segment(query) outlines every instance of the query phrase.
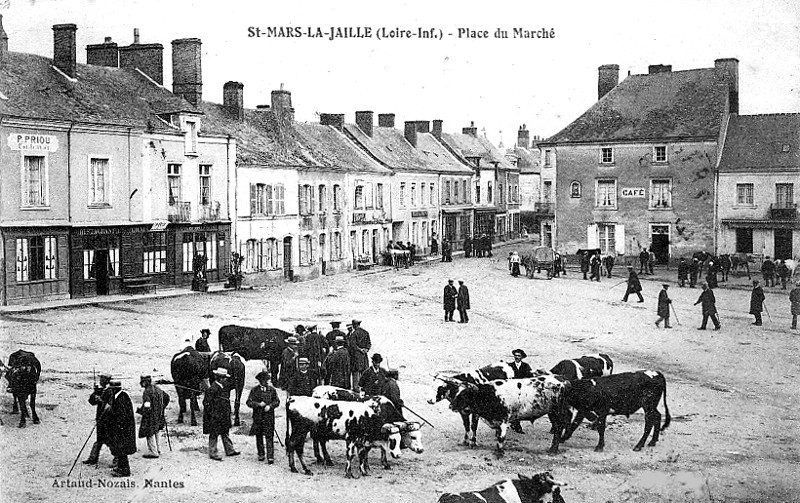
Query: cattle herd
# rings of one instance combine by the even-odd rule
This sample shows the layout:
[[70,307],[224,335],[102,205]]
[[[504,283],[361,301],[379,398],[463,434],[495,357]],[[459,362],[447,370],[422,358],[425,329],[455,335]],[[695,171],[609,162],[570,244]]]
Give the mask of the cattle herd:
[[[560,362],[549,370],[531,370],[527,376],[518,378],[513,364],[501,362],[456,375],[436,375],[436,394],[430,405],[446,399],[450,408],[461,416],[464,428],[463,444],[475,448],[477,426],[480,419],[496,431],[496,455],[503,456],[506,433],[521,421],[533,421],[544,416],[550,419],[552,439],[548,452],[557,453],[560,444],[567,441],[584,419],[588,419],[599,436],[596,451],[604,450],[607,415],[630,415],[643,408],[645,417],[644,433],[632,450],[639,451],[653,432],[649,446],[654,446],[671,420],[666,399],[666,380],[662,372],[647,370],[613,374],[613,360],[605,353]],[[316,462],[332,465],[326,445],[331,440],[344,440],[346,456],[345,475],[351,477],[354,462],[363,476],[369,473],[368,453],[372,448],[380,449],[382,466],[389,469],[388,454],[398,458],[402,447],[422,454],[421,423],[406,420],[402,412],[383,396],[366,397],[359,393],[331,386],[317,386],[311,396],[292,396],[286,401],[287,428],[285,446],[291,472],[297,472],[295,457],[306,475],[312,473],[302,458],[306,437],[312,437]],[[242,330],[232,330],[229,325],[219,331],[221,347],[235,350],[204,355],[187,346],[171,359],[171,371],[180,405],[178,423],[183,422],[187,398],[190,402],[191,425],[196,425],[197,397],[207,386],[215,368],[226,368],[231,376],[230,391],[235,391],[234,423],[239,425],[239,404],[245,378],[245,359],[263,359],[266,363],[280,353],[283,331],[253,329],[244,337]],[[502,481],[482,491],[442,495],[439,502],[516,501],[540,501],[545,494],[552,494],[553,501],[563,501],[556,481],[547,472]],[[14,412],[20,411],[20,427],[26,426],[26,399],[29,395],[34,425],[40,423],[35,408],[36,387],[42,367],[33,353],[20,350],[10,356],[6,374],[8,389],[14,396]],[[662,426],[658,406],[663,396],[665,418]]]

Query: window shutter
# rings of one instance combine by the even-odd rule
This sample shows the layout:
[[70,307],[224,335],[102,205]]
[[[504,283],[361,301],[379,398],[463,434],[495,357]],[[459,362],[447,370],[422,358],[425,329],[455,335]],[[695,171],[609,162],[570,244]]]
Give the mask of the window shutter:
[[255,184],[250,184],[250,215],[253,216],[256,214],[257,202],[257,192]]
[[284,267],[284,260],[283,256],[284,252],[284,246],[282,240],[276,240],[275,247],[276,245],[276,251],[277,255],[275,267],[282,270]]
[[309,208],[308,206],[309,210],[308,213],[311,214],[315,213],[315,197],[314,190],[313,186],[308,186]]
[[309,263],[315,263],[319,262],[320,257],[319,256],[319,248],[318,241],[312,237],[310,240],[311,248],[311,255],[309,258]]
[[625,255],[625,245],[626,239],[624,230],[625,226],[621,224],[615,224],[615,239],[616,253],[619,255]]
[[598,228],[597,224],[591,224],[587,226],[587,248],[591,249],[599,247],[598,240]]

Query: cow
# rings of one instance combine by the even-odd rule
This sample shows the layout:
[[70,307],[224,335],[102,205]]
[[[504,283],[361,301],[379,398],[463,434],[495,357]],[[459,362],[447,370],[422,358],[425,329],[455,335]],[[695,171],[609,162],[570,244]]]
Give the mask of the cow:
[[209,365],[209,379],[213,382],[214,370],[221,368],[225,368],[231,377],[229,381],[230,389],[235,390],[235,399],[233,411],[234,415],[234,426],[240,426],[240,420],[239,414],[241,397],[245,382],[245,365],[242,361],[239,353],[226,353],[218,351],[211,354]]
[[352,478],[352,461],[357,455],[359,459],[359,470],[362,475],[369,475],[366,460],[367,451],[366,444],[378,440],[386,441],[393,457],[400,457],[401,432],[398,427],[388,422],[388,418],[398,413],[390,403],[372,399],[362,402],[335,401],[303,396],[295,396],[287,400],[287,425],[286,448],[291,472],[297,473],[294,457],[296,453],[306,476],[313,474],[303,461],[303,449],[306,437],[310,433],[314,439],[319,440],[326,454],[325,444],[326,440],[341,439],[346,440],[346,460],[345,474],[346,478]]
[[236,352],[246,360],[258,359],[265,360],[272,375],[273,382],[277,382],[278,374],[281,363],[281,356],[287,345],[285,341],[292,333],[276,328],[253,328],[235,325],[225,325],[219,329],[218,337],[221,350],[227,352]]
[[13,395],[14,400],[12,408],[12,414],[16,414],[19,409],[20,417],[19,428],[25,427],[28,414],[26,403],[27,398],[30,397],[31,415],[34,424],[41,424],[35,409],[37,386],[41,372],[41,365],[34,353],[23,350],[18,350],[9,356],[6,378],[8,382],[7,391]]
[[495,430],[497,442],[496,454],[500,458],[504,453],[504,443],[508,428],[513,421],[526,420],[533,421],[545,415],[549,417],[554,433],[549,453],[557,453],[560,433],[569,421],[570,415],[565,399],[565,394],[570,385],[568,380],[564,377],[540,371],[534,377],[521,379],[496,380],[483,384],[475,384],[449,379],[445,387],[444,396],[450,403],[450,408],[462,414],[469,413],[478,417]]
[[[407,448],[418,454],[424,451],[421,438],[420,423],[406,421],[395,407],[395,413],[386,420],[399,428],[401,435],[401,449]],[[385,396],[365,397],[353,391],[329,385],[321,385],[314,388],[312,392],[312,397],[335,401],[364,401],[374,399],[384,404],[392,404]],[[367,453],[372,448],[376,447],[381,449],[381,461],[384,469],[390,469],[386,452],[390,450],[386,441],[379,439],[367,444]],[[324,463],[329,466],[333,465],[327,453],[324,442],[320,442],[314,439],[314,452],[318,463]],[[324,458],[320,457],[319,447],[321,443],[323,448]],[[368,468],[368,456],[364,461]],[[391,407],[385,409],[391,411]]]
[[[644,370],[599,377],[594,379],[586,379],[573,382],[566,395],[567,402],[578,411],[578,416],[568,427],[560,441],[566,442],[588,413],[594,413],[597,417],[597,430],[600,438],[594,451],[602,452],[605,444],[604,438],[606,418],[609,414],[624,415],[628,417],[640,409],[645,409],[645,432],[633,449],[640,452],[652,429],[654,433],[649,446],[656,445],[660,432],[668,427],[671,421],[666,398],[666,380],[663,374],[657,371]],[[661,427],[661,415],[657,408],[663,393],[666,418]]]
[[438,503],[516,503],[520,502],[531,503],[543,502],[545,495],[552,492],[552,503],[565,503],[560,494],[560,485],[567,485],[553,479],[549,472],[543,472],[530,477],[518,474],[519,479],[508,479],[500,481],[481,491],[453,493],[445,493],[440,496]]
[[562,360],[549,371],[555,374],[561,375],[572,381],[586,378],[599,377],[605,375],[609,375],[613,373],[613,360],[606,354],[595,354],[591,355],[586,355],[576,359],[568,360]]
[[197,423],[195,412],[200,410],[196,397],[208,387],[209,366],[206,357],[191,346],[188,346],[173,356],[170,367],[173,381],[178,396],[179,408],[178,423],[183,423],[183,416],[186,411],[186,400],[190,400],[191,425],[196,427]]

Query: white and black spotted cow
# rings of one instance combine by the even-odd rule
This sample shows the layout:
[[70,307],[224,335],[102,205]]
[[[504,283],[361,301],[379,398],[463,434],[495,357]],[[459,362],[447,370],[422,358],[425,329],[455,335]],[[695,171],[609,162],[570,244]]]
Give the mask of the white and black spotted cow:
[[391,402],[372,399],[362,402],[335,401],[303,396],[294,396],[287,401],[287,419],[290,426],[287,430],[286,447],[290,470],[296,474],[294,455],[297,455],[305,474],[312,475],[303,460],[303,449],[306,437],[310,433],[314,439],[319,441],[324,455],[328,459],[325,442],[329,440],[344,439],[346,443],[346,460],[345,477],[352,478],[352,461],[357,455],[359,459],[359,468],[362,475],[368,475],[368,469],[366,465],[367,445],[374,441],[384,441],[393,457],[400,457],[401,432],[399,428],[391,423],[387,424],[389,418],[397,413]]
[[598,377],[606,375],[611,375],[613,372],[613,360],[606,354],[596,354],[592,355],[586,355],[576,359],[566,360],[561,361],[550,370],[553,374],[561,375],[572,381],[580,379]]
[[570,384],[564,377],[546,373],[540,373],[534,377],[521,379],[497,380],[484,384],[465,383],[460,381],[449,380],[444,398],[450,400],[450,408],[464,415],[466,411],[479,417],[496,431],[497,443],[497,455],[502,456],[504,452],[504,443],[509,426],[512,422],[522,420],[534,421],[547,414],[555,431],[549,452],[553,453],[557,452],[561,431],[568,425],[570,416],[565,399],[565,393]]
[[[648,446],[656,445],[661,430],[666,429],[671,421],[666,399],[666,380],[661,372],[649,370],[623,373],[595,378],[575,381],[567,393],[567,402],[578,411],[578,416],[566,430],[561,441],[567,441],[584,418],[591,413],[597,416],[597,430],[600,438],[595,450],[602,451],[605,445],[604,438],[607,415],[622,415],[629,416],[640,409],[645,409],[645,432],[633,450],[640,451],[651,431],[654,430],[653,437]],[[661,427],[661,415],[657,408],[663,394],[666,418]]]
[[545,501],[545,496],[552,493],[551,503],[566,503],[561,496],[559,485],[566,485],[554,480],[548,471],[528,477],[518,473],[518,479],[509,479],[498,482],[487,488],[480,491],[441,494],[438,503],[537,503]]

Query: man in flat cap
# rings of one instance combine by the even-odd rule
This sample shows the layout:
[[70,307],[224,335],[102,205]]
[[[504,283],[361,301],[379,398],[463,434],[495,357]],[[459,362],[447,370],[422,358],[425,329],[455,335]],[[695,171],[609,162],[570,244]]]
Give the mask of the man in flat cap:
[[371,341],[370,334],[365,329],[361,328],[361,321],[353,318],[352,323],[352,331],[349,335],[348,344],[353,387],[355,392],[360,392],[360,381],[362,373],[369,367],[368,358],[368,352],[371,348]]
[[146,438],[148,452],[143,455],[144,458],[158,458],[160,455],[159,438],[158,440],[159,431],[166,427],[165,410],[170,400],[169,395],[152,382],[152,377],[148,375],[142,375],[140,378],[140,385],[143,389],[142,402],[142,406],[138,408],[136,412],[141,415],[140,428],[139,426],[138,438]]
[[334,341],[334,349],[325,361],[325,384],[351,390],[351,380],[350,359],[344,336],[337,335]]
[[666,284],[662,284],[662,289],[659,293],[657,304],[657,312],[658,318],[655,322],[656,327],[660,327],[660,322],[664,320],[664,328],[667,329],[672,328],[669,322],[671,300],[668,296],[667,290],[670,284]]
[[110,381],[109,390],[113,397],[106,403],[104,412],[100,420],[108,434],[108,445],[117,462],[116,468],[112,470],[112,477],[129,477],[131,474],[128,456],[136,452],[136,426],[132,402],[127,392],[123,391],[120,381]]
[[202,328],[200,332],[201,332],[201,337],[197,339],[195,345],[195,349],[199,352],[211,353],[210,344],[209,346],[208,340],[210,336],[210,329],[206,328]]
[[289,380],[287,384],[286,390],[289,396],[311,396],[313,389],[315,386],[309,371],[309,358],[301,357],[297,359],[298,365],[298,369]]
[[274,445],[273,440],[275,424],[274,410],[279,406],[280,402],[277,392],[271,384],[271,373],[263,369],[255,376],[260,384],[252,388],[245,405],[253,409],[253,420],[249,435],[256,437],[257,452],[259,461],[265,461],[265,440],[266,442],[266,458],[269,464],[274,464]]
[[359,385],[367,396],[372,396],[381,395],[385,385],[386,375],[386,371],[381,366],[383,359],[379,353],[374,353],[371,358],[372,364],[362,375]]
[[445,315],[445,322],[454,322],[453,315],[456,308],[456,302],[458,295],[458,291],[453,284],[455,282],[449,278],[448,283],[444,288],[443,297],[443,304]]
[[[96,439],[90,451],[89,457],[83,463],[89,465],[95,465],[98,463],[99,455],[103,445],[109,445],[108,433],[105,427],[105,422],[100,421],[102,415],[104,414],[106,403],[113,398],[113,393],[109,391],[109,384],[112,378],[110,374],[104,373],[99,375],[99,384],[95,386],[93,391],[88,400],[90,404],[96,406],[95,423],[96,421]],[[114,466],[116,466],[116,459],[114,459]]]
[[236,451],[229,436],[229,431],[231,427],[231,416],[230,391],[227,385],[230,376],[226,368],[221,367],[212,371],[215,377],[214,381],[206,392],[203,402],[203,433],[209,435],[208,448],[208,453],[210,460],[223,461],[218,452],[218,441],[221,437],[226,456],[236,456],[241,453]]

